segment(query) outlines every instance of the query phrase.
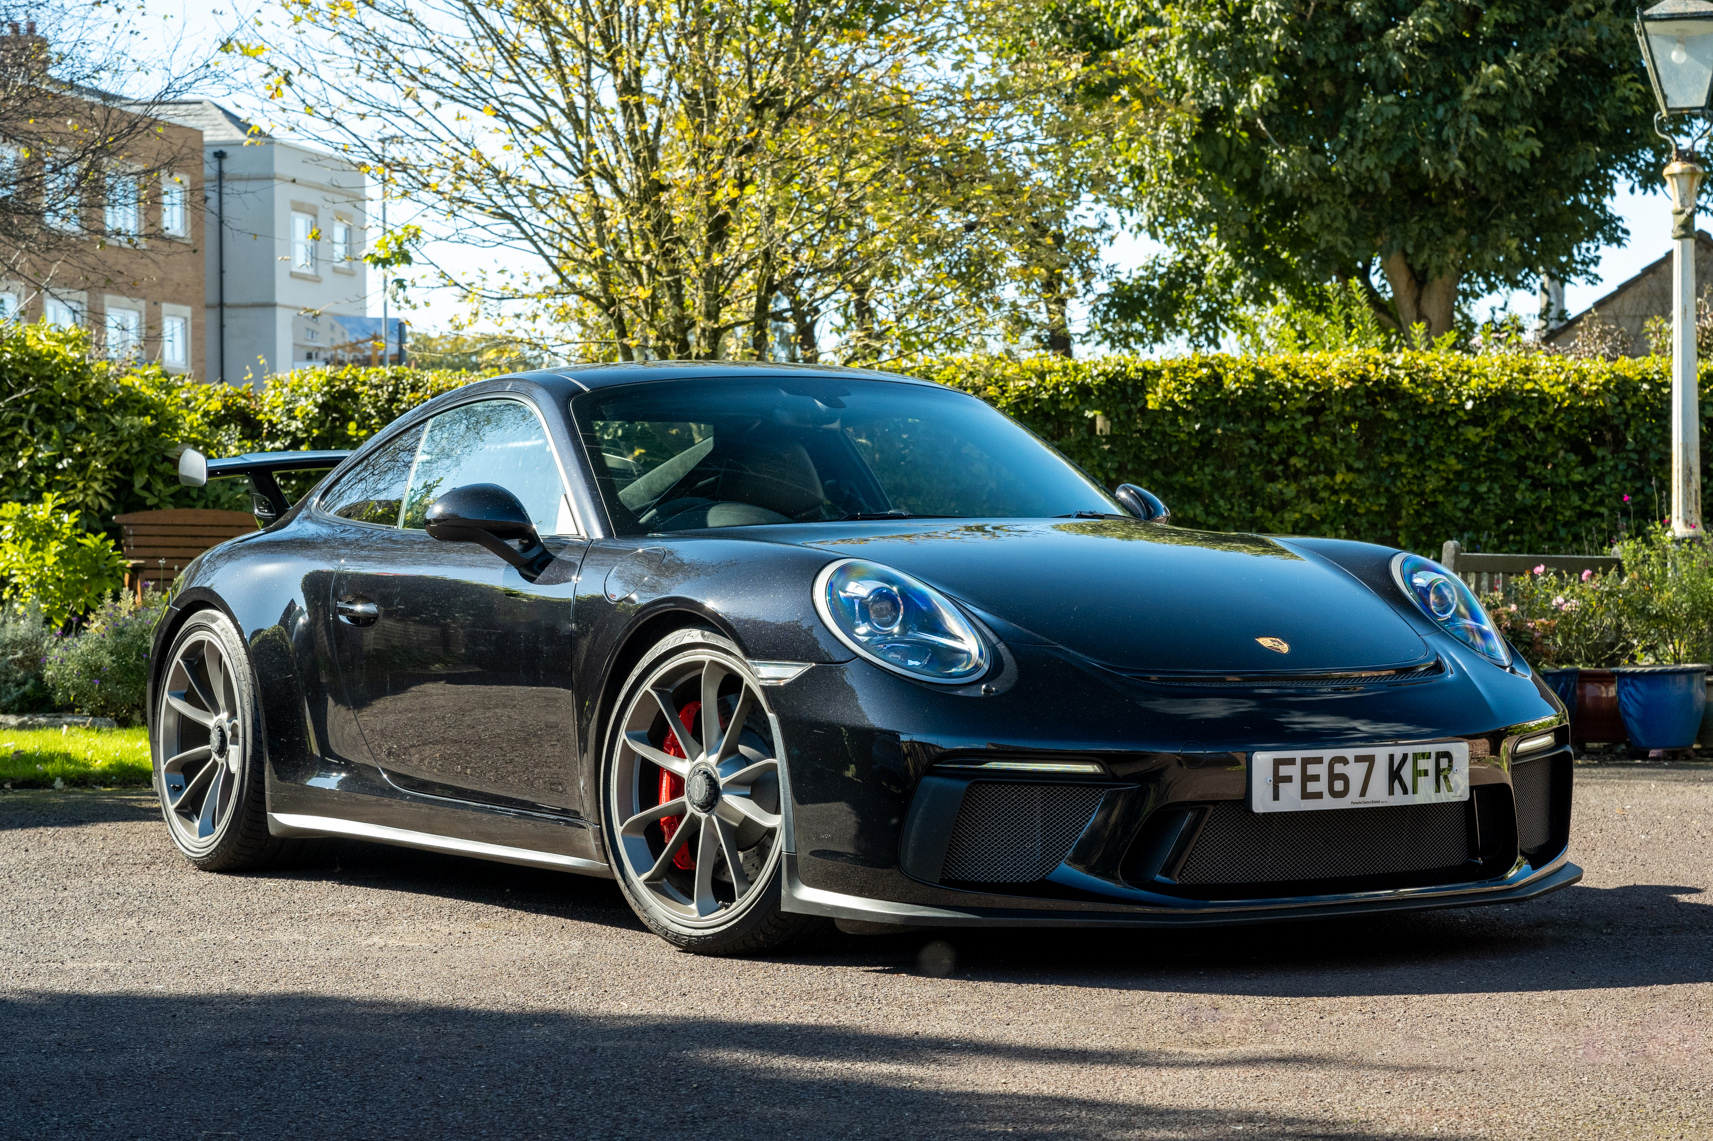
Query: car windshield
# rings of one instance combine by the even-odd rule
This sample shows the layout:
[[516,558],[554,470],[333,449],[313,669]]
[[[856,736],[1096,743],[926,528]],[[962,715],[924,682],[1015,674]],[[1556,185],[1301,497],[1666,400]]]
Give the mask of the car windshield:
[[1122,511],[1101,487],[1034,435],[974,396],[913,383],[808,376],[783,379],[716,378],[647,383],[589,393],[573,399],[572,410],[615,528],[622,535],[727,527],[879,517],[1037,518]]

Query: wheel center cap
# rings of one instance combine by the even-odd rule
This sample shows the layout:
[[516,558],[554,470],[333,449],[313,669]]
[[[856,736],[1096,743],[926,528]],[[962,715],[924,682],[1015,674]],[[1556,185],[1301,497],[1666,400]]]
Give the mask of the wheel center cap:
[[700,765],[690,773],[686,783],[686,797],[693,808],[702,813],[711,812],[720,799],[720,791],[718,779],[711,769]]
[[227,729],[224,723],[217,722],[210,730],[210,748],[215,757],[225,757],[229,747],[229,739]]

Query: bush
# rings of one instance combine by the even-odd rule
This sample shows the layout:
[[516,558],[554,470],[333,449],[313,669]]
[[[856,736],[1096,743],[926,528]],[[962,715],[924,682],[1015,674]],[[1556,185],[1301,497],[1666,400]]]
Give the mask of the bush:
[[57,496],[52,494],[37,504],[0,503],[0,602],[38,606],[48,624],[56,626],[97,606],[103,598],[123,586],[126,564],[120,552],[106,536],[90,534],[80,528],[76,514],[64,509]]
[[1571,667],[1608,668],[1625,663],[1633,654],[1635,632],[1623,602],[1623,583],[1619,574],[1599,575],[1588,571],[1577,577],[1550,572],[1513,578],[1505,591],[1481,599],[1495,623],[1527,661],[1539,668]]
[[49,649],[43,676],[58,705],[90,715],[111,717],[124,726],[143,723],[149,656],[155,626],[166,609],[167,594],[147,591],[140,606],[130,594],[109,600],[94,611],[82,632],[58,637]]
[[54,633],[43,617],[40,605],[10,605],[0,610],[0,713],[10,714],[48,712],[55,708],[55,702],[41,675]]
[[1665,527],[1656,527],[1641,537],[1619,544],[1624,574],[1618,593],[1619,609],[1633,646],[1633,659],[1648,664],[1708,663],[1713,656],[1713,550],[1706,541],[1678,542]]
[[53,494],[91,530],[106,528],[116,513],[176,505],[215,505],[222,493],[183,488],[176,479],[176,448],[182,443],[218,449],[222,427],[233,438],[229,423],[250,395],[243,390],[198,384],[149,368],[131,372],[89,358],[89,336],[82,330],[58,330],[44,324],[23,325],[0,323],[0,390],[8,394],[0,409],[0,501],[35,502]]
[[[1197,355],[1163,360],[1111,356],[1084,361],[969,359],[934,362],[918,372],[982,396],[1039,433],[1107,485],[1133,481],[1161,495],[1181,525],[1208,529],[1307,534],[1372,541],[1436,554],[1446,539],[1458,539],[1469,550],[1551,551],[1602,550],[1630,524],[1628,508],[1648,504],[1641,517],[1657,516],[1651,494],[1669,475],[1670,384],[1665,362],[1651,359],[1604,361],[1512,352],[1475,356],[1445,353],[1354,351],[1264,356]],[[1713,369],[1703,374],[1702,417],[1713,417]]]

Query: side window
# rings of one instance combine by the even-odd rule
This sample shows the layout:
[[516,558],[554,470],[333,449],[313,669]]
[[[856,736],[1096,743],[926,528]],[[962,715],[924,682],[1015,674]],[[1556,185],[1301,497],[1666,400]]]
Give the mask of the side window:
[[320,508],[338,517],[366,523],[396,527],[422,430],[420,426],[407,431],[383,446],[340,477],[334,485],[320,497]]
[[428,508],[438,496],[457,487],[480,483],[496,484],[514,493],[542,534],[568,534],[576,531],[550,444],[535,412],[516,400],[502,399],[478,402],[452,409],[430,420],[412,471],[401,526],[422,529]]

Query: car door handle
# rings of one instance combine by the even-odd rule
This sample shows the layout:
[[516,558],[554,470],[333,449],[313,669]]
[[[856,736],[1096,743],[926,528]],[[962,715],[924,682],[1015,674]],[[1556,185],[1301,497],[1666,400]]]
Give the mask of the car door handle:
[[348,624],[356,626],[366,626],[374,624],[379,618],[379,607],[374,601],[353,598],[336,601],[336,610],[340,619]]

